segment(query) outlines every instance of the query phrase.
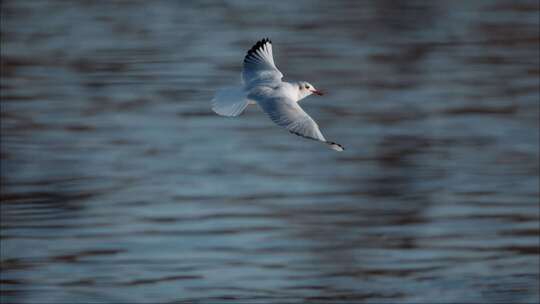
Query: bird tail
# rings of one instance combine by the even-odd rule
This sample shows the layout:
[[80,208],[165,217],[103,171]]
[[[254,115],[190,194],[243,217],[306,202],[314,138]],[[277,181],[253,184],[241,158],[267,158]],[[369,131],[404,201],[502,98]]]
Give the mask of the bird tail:
[[247,99],[246,94],[242,87],[231,87],[218,90],[215,95],[211,102],[212,104],[212,110],[216,113],[223,116],[236,116],[240,115],[249,103],[249,99]]

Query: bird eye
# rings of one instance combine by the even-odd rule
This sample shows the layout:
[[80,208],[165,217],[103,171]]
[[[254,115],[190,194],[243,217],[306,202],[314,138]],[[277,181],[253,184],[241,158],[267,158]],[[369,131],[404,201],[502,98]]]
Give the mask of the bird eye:
[[308,89],[310,88],[309,85],[305,85],[305,88]]

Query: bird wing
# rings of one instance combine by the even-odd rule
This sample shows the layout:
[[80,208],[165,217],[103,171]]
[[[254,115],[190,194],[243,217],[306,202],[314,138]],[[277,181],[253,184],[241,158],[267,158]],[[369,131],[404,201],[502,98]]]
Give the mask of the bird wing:
[[277,68],[274,62],[271,41],[267,38],[265,38],[255,44],[247,53],[244,59],[242,75],[243,80],[246,86],[252,86],[261,84],[281,82],[283,75]]
[[337,151],[343,151],[344,147],[334,142],[327,141],[321,132],[316,122],[295,102],[291,99],[284,97],[273,97],[263,98],[260,96],[254,99],[261,108],[270,118],[274,123],[287,129],[292,133],[299,136],[313,140],[322,142],[329,145],[333,149]]

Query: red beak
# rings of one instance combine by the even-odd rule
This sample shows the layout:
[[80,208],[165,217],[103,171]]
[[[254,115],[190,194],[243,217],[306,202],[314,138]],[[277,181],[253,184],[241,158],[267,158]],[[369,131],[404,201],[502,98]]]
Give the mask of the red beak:
[[312,94],[313,93],[320,96],[324,95],[324,93],[320,91],[316,90],[312,90]]

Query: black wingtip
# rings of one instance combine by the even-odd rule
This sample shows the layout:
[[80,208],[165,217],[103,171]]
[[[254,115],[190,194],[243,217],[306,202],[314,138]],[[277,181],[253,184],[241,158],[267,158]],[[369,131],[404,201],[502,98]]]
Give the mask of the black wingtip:
[[255,52],[265,44],[268,43],[272,43],[270,39],[268,38],[264,38],[256,42],[256,44],[254,45],[248,50],[247,55],[248,56]]
[[260,40],[248,50],[246,55],[244,59],[244,63],[246,62],[253,57],[254,52],[255,53],[267,43],[270,43],[271,45],[271,42],[269,38],[264,38]]
[[335,145],[341,148],[343,151],[346,150],[344,146],[335,142],[329,141],[322,141],[316,138],[311,137],[291,130],[289,130],[289,132],[295,135],[306,138],[312,140],[322,142],[327,144],[331,146],[334,145]]
[[336,145],[340,147],[341,149],[346,150],[344,146],[335,142],[326,142],[330,145]]

